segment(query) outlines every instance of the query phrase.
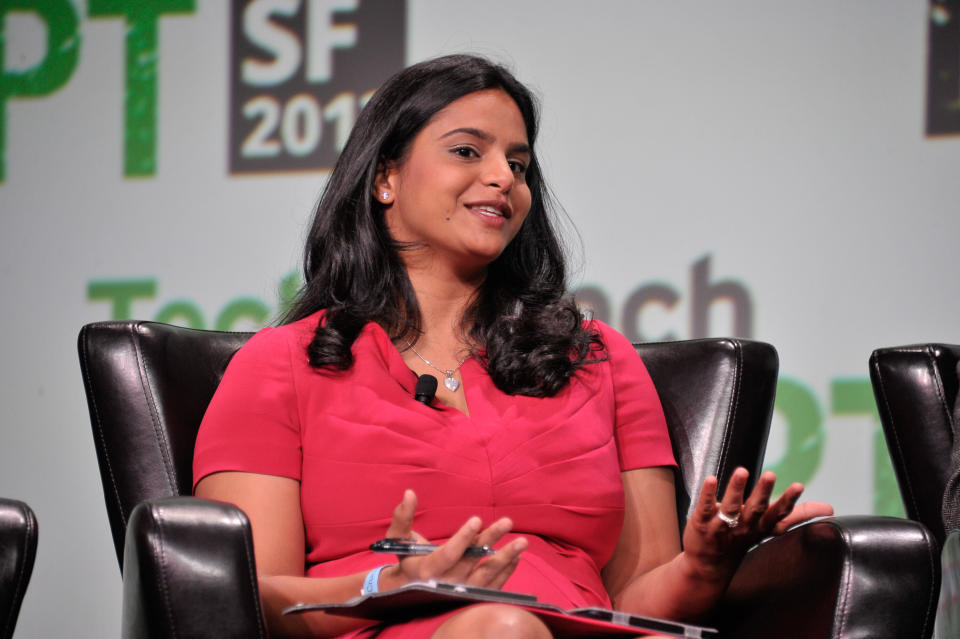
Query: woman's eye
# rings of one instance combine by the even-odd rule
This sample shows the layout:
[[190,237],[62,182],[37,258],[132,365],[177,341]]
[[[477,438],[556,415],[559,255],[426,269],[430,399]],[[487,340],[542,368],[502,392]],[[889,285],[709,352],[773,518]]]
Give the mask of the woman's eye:
[[479,157],[479,154],[471,147],[462,146],[460,147],[456,147],[451,151],[457,155],[464,158],[472,158]]
[[514,173],[521,174],[525,174],[527,166],[523,163],[518,161],[509,161],[508,163],[511,169]]

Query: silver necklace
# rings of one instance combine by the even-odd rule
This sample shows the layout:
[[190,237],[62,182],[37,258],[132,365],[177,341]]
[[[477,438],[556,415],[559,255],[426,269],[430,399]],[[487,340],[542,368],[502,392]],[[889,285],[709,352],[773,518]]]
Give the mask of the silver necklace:
[[469,357],[469,356],[460,361],[456,367],[452,369],[443,369],[437,366],[418,352],[411,342],[408,339],[407,345],[412,351],[418,357],[429,366],[445,375],[443,382],[444,386],[452,392],[457,391],[461,383],[453,376]]

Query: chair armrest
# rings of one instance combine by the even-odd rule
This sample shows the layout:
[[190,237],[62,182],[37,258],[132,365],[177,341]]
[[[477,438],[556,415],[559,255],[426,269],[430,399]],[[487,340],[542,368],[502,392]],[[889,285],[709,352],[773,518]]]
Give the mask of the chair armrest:
[[122,635],[125,639],[162,638],[245,638],[266,636],[259,597],[250,526],[246,515],[235,506],[188,497],[172,497],[143,502],[132,511],[126,532],[123,563],[123,606]]
[[874,639],[911,637],[926,638],[931,636],[940,582],[939,547],[933,535],[920,523],[898,518],[874,516],[847,516],[821,519],[796,526],[783,535],[766,540],[748,553],[735,576],[720,606],[716,623],[723,635],[737,637],[822,638],[870,637]]
[[0,498],[0,638],[5,639],[12,637],[20,609],[33,570],[38,540],[38,526],[36,517],[32,509],[24,502],[12,499]]

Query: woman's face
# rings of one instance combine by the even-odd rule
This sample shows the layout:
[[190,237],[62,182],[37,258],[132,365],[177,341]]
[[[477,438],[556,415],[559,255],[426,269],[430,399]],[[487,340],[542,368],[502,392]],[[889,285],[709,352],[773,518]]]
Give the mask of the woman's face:
[[475,92],[452,102],[434,116],[414,139],[405,159],[396,166],[388,167],[379,179],[377,196],[386,206],[386,222],[394,240],[417,245],[402,254],[409,266],[412,260],[428,259],[427,264],[437,266],[432,260],[441,259],[454,268],[469,272],[486,266],[500,255],[522,226],[531,205],[531,193],[524,177],[531,158],[524,120],[517,106],[507,93],[498,89]]

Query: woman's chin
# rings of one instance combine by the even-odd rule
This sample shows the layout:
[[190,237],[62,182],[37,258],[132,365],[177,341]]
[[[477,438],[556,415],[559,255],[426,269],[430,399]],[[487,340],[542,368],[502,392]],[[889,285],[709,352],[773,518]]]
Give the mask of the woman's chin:
[[505,247],[501,245],[493,246],[473,247],[469,250],[467,259],[470,263],[484,267],[488,266],[502,254]]

